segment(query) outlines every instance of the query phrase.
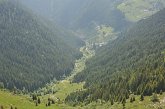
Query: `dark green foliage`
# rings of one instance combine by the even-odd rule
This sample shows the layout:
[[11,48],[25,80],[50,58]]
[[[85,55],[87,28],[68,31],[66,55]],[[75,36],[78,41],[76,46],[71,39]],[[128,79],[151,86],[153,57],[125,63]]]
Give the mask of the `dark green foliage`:
[[49,100],[48,102],[48,106],[51,106],[51,102]]
[[33,96],[32,94],[32,99],[33,101],[37,100],[37,96],[34,94]]
[[65,100],[65,101],[70,103],[71,105],[75,105],[79,103],[80,102],[85,102],[86,105],[86,103],[89,104],[90,102],[91,101],[87,98],[91,98],[92,99],[89,95],[89,94],[88,90],[87,92],[81,91],[79,91],[75,93],[72,93],[68,96],[67,97]]
[[153,93],[152,98],[151,96],[151,101],[154,102],[159,102],[159,99],[156,93]]
[[144,95],[142,93],[140,96],[140,101],[143,101],[144,99]]
[[64,40],[62,40],[73,35],[69,33],[71,32],[66,32],[62,30],[61,31],[55,28],[52,29],[52,26],[49,26],[46,21],[42,20],[38,17],[25,9],[21,6],[12,0],[7,0],[0,3],[0,61],[0,82],[4,83],[5,88],[12,89],[15,87],[22,90],[24,89],[32,91],[40,87],[49,82],[55,78],[58,80],[64,75],[68,76],[74,67],[74,63],[75,59],[81,57],[81,55],[77,47],[76,49],[77,44],[72,44],[71,42],[77,40],[81,47],[82,43],[83,44],[81,40],[77,38],[76,40],[72,39],[75,37],[71,37],[71,41]]
[[159,94],[162,95],[163,92],[162,91],[161,89]]
[[[136,24],[131,28],[124,32],[114,41],[110,43],[96,52],[96,56],[91,59],[87,62],[87,68],[79,74],[75,76],[74,82],[86,81],[85,88],[90,89],[81,93],[86,93],[87,96],[82,96],[82,94],[78,93],[81,102],[83,98],[93,100],[100,99],[109,100],[113,99],[115,101],[121,102],[123,98],[128,98],[129,94],[132,93],[140,95],[142,92],[144,95],[152,95],[153,92],[160,92],[160,90],[165,91],[165,64],[164,59],[165,43],[165,9],[147,19],[141,21]],[[75,92],[74,94],[71,94],[72,97],[67,97],[70,99],[74,96],[77,96]],[[132,98],[131,102],[135,100]],[[86,97],[90,95],[90,98]]]
[[130,96],[130,101],[131,103],[135,101],[135,96],[136,95],[132,94]]
[[127,108],[125,107],[125,103],[122,103],[123,107],[123,109]]
[[123,98],[122,103],[123,104],[127,103],[126,102],[126,98]]
[[52,100],[52,104],[55,104],[55,102],[56,101]]
[[126,102],[126,98],[123,98],[122,102],[123,108],[123,109],[127,108],[125,106]]
[[39,97],[37,101],[39,105],[41,102],[40,98]]
[[115,104],[114,103],[113,99],[112,101],[111,99],[111,105]]
[[136,100],[134,96],[132,99],[134,102]]
[[133,98],[131,96],[130,101],[131,104],[133,102]]
[[37,103],[36,101],[35,106],[38,106],[38,102]]

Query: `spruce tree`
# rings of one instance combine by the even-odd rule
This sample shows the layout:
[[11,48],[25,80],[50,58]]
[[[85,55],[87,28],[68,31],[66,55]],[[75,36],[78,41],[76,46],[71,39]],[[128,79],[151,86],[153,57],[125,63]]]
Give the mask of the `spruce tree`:
[[133,102],[133,98],[131,96],[130,100],[131,104]]
[[51,106],[51,104],[49,100],[48,102],[48,106]]
[[37,100],[39,105],[41,102],[40,98],[37,98],[39,99]]
[[145,95],[141,94],[140,99],[140,101],[143,101],[144,100],[144,96]]
[[38,102],[36,102],[36,106],[38,106]]
[[114,103],[113,99],[112,101],[111,99],[111,105],[115,104]]
[[32,97],[33,101],[37,100],[37,96],[36,95],[32,95]]
[[161,96],[163,92],[161,91],[163,90],[160,90],[160,94]]
[[52,104],[55,104],[55,102],[56,101],[52,100]]

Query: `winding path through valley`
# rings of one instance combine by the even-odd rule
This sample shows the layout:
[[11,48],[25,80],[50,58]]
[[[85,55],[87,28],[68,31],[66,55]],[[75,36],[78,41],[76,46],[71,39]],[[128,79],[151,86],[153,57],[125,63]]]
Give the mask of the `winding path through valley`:
[[90,47],[89,43],[86,42],[86,45],[80,48],[80,52],[82,52],[83,56],[79,59],[75,61],[75,63],[73,71],[72,71],[70,76],[65,78],[66,79],[57,82],[54,86],[58,89],[56,93],[54,95],[50,95],[50,96],[54,96],[60,98],[62,100],[64,100],[69,94],[78,90],[82,90],[83,88],[84,82],[82,83],[72,83],[72,81],[75,75],[79,73],[84,70],[86,66],[85,64],[87,60],[88,60],[95,55],[95,54],[94,50],[90,49]]

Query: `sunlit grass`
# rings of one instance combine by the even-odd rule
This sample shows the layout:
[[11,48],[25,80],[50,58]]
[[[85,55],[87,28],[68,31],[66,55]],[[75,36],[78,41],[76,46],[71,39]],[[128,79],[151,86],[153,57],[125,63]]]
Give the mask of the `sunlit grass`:
[[[128,20],[135,22],[151,15],[157,12],[158,11],[160,11],[153,6],[159,1],[155,0],[126,0],[126,1],[120,4],[117,8],[124,13]],[[164,5],[165,5],[164,1],[162,0],[158,0]]]

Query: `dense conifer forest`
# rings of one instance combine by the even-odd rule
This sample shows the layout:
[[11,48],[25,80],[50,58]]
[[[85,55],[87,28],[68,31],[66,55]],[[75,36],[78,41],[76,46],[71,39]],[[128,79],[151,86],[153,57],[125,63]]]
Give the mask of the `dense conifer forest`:
[[43,109],[47,108],[52,109],[165,109],[165,8],[165,0],[0,0],[0,109]]
[[84,81],[86,82],[84,87],[88,90],[74,93],[67,97],[65,101],[82,101],[86,100],[89,101],[93,100],[102,99],[106,101],[117,101],[121,102],[126,99],[128,99],[130,94],[145,95],[152,95],[152,93],[159,93],[165,90],[164,83],[165,85],[165,64],[164,60],[165,54],[164,55],[165,47],[165,19],[165,10],[161,10],[161,11],[145,20],[142,20],[124,32],[122,32],[118,38],[114,41],[108,44],[104,47],[97,51],[95,56],[87,62],[87,68],[79,74],[75,76],[74,82],[79,82]]
[[[53,31],[46,23],[37,16],[23,8],[20,4],[13,1],[4,1],[2,0],[0,4],[0,44],[0,81],[4,83],[5,88],[11,89],[15,87],[21,89],[24,87],[28,90],[33,90],[49,82],[55,78],[57,79],[61,79],[63,75],[69,75],[73,68],[75,59],[81,57],[81,53],[78,51],[78,47],[82,46],[83,42],[79,39],[76,39],[72,33],[57,29]],[[69,41],[77,41],[76,43],[72,43],[67,41],[67,37],[73,38],[73,39]]]

